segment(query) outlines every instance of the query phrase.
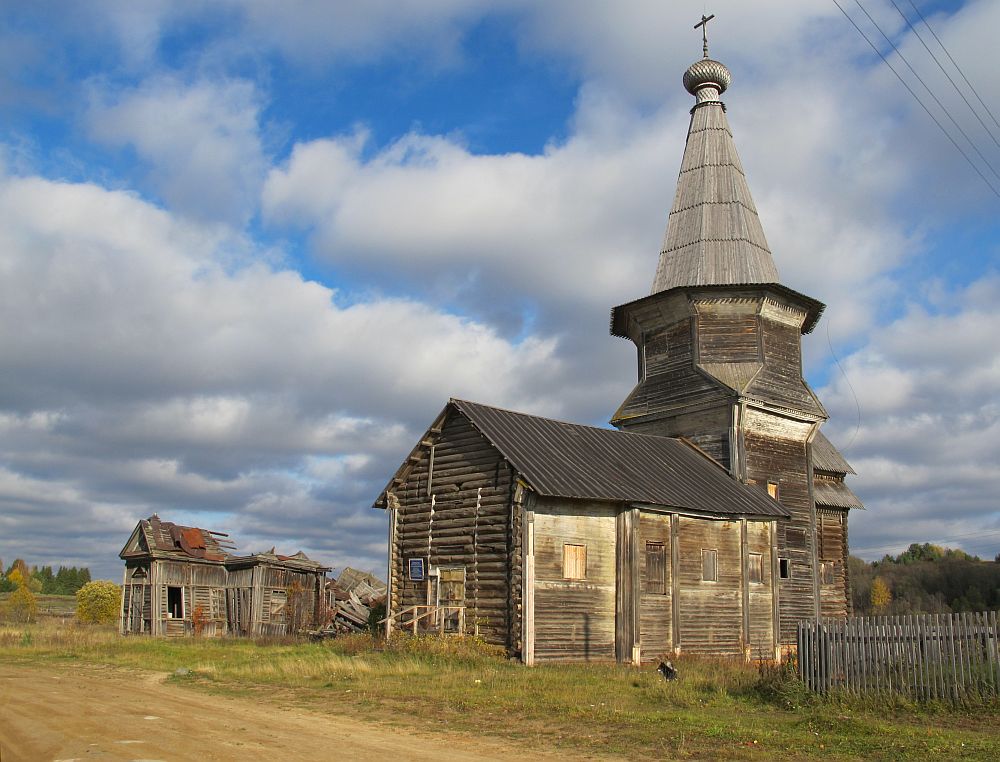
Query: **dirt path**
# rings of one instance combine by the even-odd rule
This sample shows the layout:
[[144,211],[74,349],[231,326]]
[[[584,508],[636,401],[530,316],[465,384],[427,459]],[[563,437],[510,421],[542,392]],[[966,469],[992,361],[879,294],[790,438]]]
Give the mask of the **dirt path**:
[[462,733],[422,733],[336,715],[285,708],[248,698],[211,696],[195,690],[165,683],[165,675],[86,666],[18,665],[0,664],[0,762],[67,760],[182,760],[210,761],[294,758],[304,760],[399,758],[409,760],[498,760],[534,758],[544,753],[538,749],[515,748],[507,744]]

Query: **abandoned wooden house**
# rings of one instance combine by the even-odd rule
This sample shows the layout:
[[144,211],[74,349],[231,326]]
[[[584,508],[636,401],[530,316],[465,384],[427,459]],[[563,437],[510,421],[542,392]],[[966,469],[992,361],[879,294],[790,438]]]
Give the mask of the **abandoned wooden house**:
[[729,70],[706,55],[683,74],[684,87],[695,97],[676,193],[650,295],[612,309],[611,334],[632,340],[638,352],[638,383],[610,420],[617,430],[578,426],[452,399],[375,502],[390,512],[388,627],[479,632],[529,663],[544,659],[639,661],[679,652],[778,657],[794,644],[798,620],[848,614],[847,513],[862,506],[843,480],[853,470],[819,430],[828,415],[802,375],[801,336],[814,330],[825,305],[781,284],[735,147],[721,96],[732,81]]
[[329,568],[309,559],[301,552],[291,556],[276,555],[273,551],[242,556],[229,554],[232,545],[225,534],[163,521],[156,514],[139,522],[119,556],[125,561],[120,624],[120,633],[177,636],[199,634],[207,637],[234,636],[277,636],[313,628],[325,620],[325,577]]

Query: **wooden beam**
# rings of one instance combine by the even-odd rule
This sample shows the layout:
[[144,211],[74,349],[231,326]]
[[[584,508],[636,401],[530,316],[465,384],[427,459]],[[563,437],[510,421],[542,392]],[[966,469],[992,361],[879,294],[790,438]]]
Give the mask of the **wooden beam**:
[[672,620],[671,637],[674,654],[679,656],[681,649],[680,608],[680,581],[679,572],[680,562],[679,539],[679,518],[677,514],[671,514],[670,521],[671,570],[671,606]]
[[746,518],[740,520],[740,548],[741,570],[741,601],[742,623],[742,643],[746,661],[750,662],[751,654],[750,613],[749,586],[748,528]]
[[534,527],[534,512],[525,509],[523,523],[523,539],[522,543],[523,557],[522,616],[522,661],[527,666],[533,666],[535,662],[535,617],[534,594],[535,590]]

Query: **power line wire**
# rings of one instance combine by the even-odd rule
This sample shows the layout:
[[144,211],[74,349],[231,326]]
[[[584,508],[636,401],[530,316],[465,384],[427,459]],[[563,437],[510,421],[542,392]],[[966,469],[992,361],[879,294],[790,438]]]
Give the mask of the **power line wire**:
[[1000,129],[1000,123],[989,108],[978,92],[967,78],[964,72],[955,60],[950,53],[922,13],[912,0],[909,0],[910,4],[919,16],[921,20],[934,37],[970,89],[996,125]]
[[900,15],[948,80],[949,82],[965,103],[995,144],[1000,148],[1000,143],[993,131],[985,122],[977,111],[945,68],[938,57],[929,47],[923,37],[910,20],[897,5],[896,0],[889,0]]
[[982,161],[999,180],[1000,173],[990,162],[954,117],[949,110],[931,89],[894,42],[883,30],[859,0],[854,1],[882,36],[889,44],[898,56],[909,69],[914,76],[969,144]]
[[[984,531],[941,538],[937,538],[934,544],[953,542],[958,542],[962,540],[980,538],[988,538],[996,536],[1000,536],[1000,530]],[[858,548],[851,548],[852,552],[856,552],[890,550],[897,547],[902,543],[888,543],[888,544],[877,546],[870,546]]]
[[842,13],[900,81],[907,90],[920,105],[972,168],[995,195],[1000,199],[1000,191],[990,181],[976,165],[943,125],[914,91],[878,48],[840,4],[837,0],[832,0]]

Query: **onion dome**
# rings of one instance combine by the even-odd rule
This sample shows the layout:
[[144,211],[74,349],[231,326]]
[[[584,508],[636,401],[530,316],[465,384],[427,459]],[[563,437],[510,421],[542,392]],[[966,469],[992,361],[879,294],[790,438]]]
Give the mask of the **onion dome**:
[[731,73],[725,65],[720,62],[708,58],[704,58],[692,64],[685,72],[683,76],[683,83],[685,88],[690,94],[698,96],[699,91],[705,88],[713,88],[717,91],[717,95],[723,93],[730,85],[732,81]]

